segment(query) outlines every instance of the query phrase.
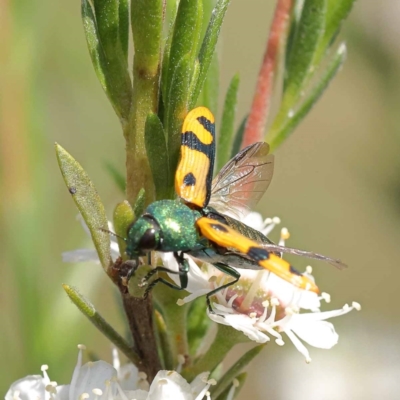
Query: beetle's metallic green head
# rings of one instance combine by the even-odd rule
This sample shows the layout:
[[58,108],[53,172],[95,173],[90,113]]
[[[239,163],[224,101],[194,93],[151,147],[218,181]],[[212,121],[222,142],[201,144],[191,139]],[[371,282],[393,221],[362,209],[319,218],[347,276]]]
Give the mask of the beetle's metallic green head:
[[128,231],[128,235],[127,242],[126,252],[129,258],[132,259],[145,254],[145,252],[158,249],[160,243],[161,235],[160,228],[156,221],[151,216],[147,215],[143,215],[135,221]]

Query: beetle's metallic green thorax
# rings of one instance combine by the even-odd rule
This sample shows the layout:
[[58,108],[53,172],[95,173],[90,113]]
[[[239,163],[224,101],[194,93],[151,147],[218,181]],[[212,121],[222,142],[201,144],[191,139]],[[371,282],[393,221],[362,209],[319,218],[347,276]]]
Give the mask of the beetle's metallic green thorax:
[[162,241],[159,250],[168,252],[169,251],[185,251],[199,247],[199,236],[196,227],[195,222],[199,214],[180,202],[171,200],[162,200],[153,203],[147,208],[145,212],[151,215],[159,224],[162,234]]
[[[187,251],[193,249],[198,249],[203,247],[195,224],[196,220],[200,215],[198,212],[177,201],[171,200],[160,200],[149,205],[142,216],[133,224],[128,233],[127,253],[129,257],[140,255],[147,250],[156,250],[164,252],[175,251]],[[148,239],[151,233],[155,235],[154,248],[145,244],[151,240],[146,240],[146,234]]]

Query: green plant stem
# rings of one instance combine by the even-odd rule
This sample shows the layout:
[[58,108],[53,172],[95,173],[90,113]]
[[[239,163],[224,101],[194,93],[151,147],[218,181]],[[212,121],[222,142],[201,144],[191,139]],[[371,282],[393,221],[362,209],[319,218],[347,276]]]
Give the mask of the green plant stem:
[[123,128],[126,144],[127,193],[127,200],[133,204],[140,190],[144,187],[146,196],[146,204],[152,203],[155,199],[154,185],[145,147],[145,123],[149,113],[157,113],[158,103],[161,48],[161,37],[165,3],[161,0],[131,0],[131,24],[135,51],[133,65],[133,82],[132,103],[129,121]]
[[230,386],[233,380],[250,362],[252,360],[261,352],[265,345],[260,345],[253,348],[247,352],[225,373],[223,377],[219,379],[217,385],[211,388],[210,391],[213,398],[217,398],[222,393]]
[[[186,364],[190,363],[189,356],[189,346],[187,336],[187,314],[190,306],[186,304],[182,306],[177,306],[177,301],[183,296],[183,292],[172,290],[164,285],[160,284],[153,290],[154,301],[157,303],[157,308],[161,310],[164,321],[167,328],[169,343],[168,347],[172,357],[171,364],[171,368],[175,369],[179,362],[177,357],[180,355],[184,356],[187,360]],[[166,279],[168,279],[166,275],[161,275]]]
[[128,201],[133,205],[141,188],[144,188],[146,195],[146,204],[149,204],[155,200],[155,190],[150,167],[146,151],[144,135],[146,119],[148,114],[157,112],[158,98],[158,85],[159,73],[148,74],[144,71],[139,69],[139,66],[134,63],[134,74],[132,109],[130,121],[128,125],[124,127],[124,134],[126,141],[126,168],[127,176],[126,193]]
[[212,371],[222,362],[226,355],[232,348],[235,344],[246,342],[250,341],[245,337],[243,333],[236,330],[228,326],[218,324],[218,330],[214,341],[207,352],[198,359],[191,368],[185,369],[181,374],[190,382],[198,375],[203,372]]

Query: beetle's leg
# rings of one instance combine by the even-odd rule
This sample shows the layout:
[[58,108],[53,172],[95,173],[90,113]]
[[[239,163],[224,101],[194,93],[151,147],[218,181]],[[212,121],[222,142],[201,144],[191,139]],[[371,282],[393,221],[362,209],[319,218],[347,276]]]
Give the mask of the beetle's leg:
[[[225,274],[234,278],[234,280],[223,285],[207,293],[206,298],[208,308],[210,313],[215,314],[216,314],[212,307],[210,297],[217,293],[218,292],[234,284],[240,279],[240,273],[234,268],[222,263],[216,263],[212,265]],[[223,315],[217,314],[219,315],[223,317]]]
[[147,282],[153,275],[159,272],[164,272],[176,274],[179,274],[180,286],[177,285],[168,281],[163,278],[158,278],[151,282],[148,286],[145,291],[144,295],[146,298],[148,294],[156,284],[160,282],[173,289],[178,290],[183,290],[187,288],[188,280],[189,264],[182,254],[174,253],[174,256],[179,266],[179,271],[173,271],[167,268],[163,267],[157,267],[152,270],[144,277],[143,282]]

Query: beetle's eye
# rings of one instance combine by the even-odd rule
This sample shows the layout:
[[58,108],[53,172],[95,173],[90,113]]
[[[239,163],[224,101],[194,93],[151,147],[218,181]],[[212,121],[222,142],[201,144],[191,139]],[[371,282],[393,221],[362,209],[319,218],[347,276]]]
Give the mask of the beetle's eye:
[[157,247],[156,232],[154,228],[149,228],[151,229],[147,229],[140,240],[139,245],[142,250],[153,250]]

